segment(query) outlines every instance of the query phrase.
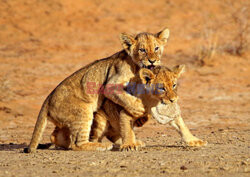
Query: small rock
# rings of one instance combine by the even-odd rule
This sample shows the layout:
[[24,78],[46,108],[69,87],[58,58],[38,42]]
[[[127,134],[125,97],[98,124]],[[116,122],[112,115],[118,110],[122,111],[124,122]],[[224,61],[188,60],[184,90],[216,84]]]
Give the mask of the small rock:
[[159,173],[166,173],[166,171],[164,170]]
[[121,165],[120,168],[127,168],[127,166],[123,165]]
[[182,170],[187,170],[187,166],[186,168],[184,165],[179,168]]

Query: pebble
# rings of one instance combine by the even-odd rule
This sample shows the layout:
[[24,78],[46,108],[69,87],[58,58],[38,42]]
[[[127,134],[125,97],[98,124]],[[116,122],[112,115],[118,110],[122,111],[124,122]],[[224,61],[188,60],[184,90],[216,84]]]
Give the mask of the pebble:
[[183,166],[180,167],[181,170],[187,170],[187,167],[183,165]]

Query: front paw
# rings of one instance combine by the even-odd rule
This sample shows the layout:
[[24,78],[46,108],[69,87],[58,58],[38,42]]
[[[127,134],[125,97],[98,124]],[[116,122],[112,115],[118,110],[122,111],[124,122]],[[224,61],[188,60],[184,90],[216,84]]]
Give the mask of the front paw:
[[137,151],[140,147],[140,145],[136,143],[125,143],[127,144],[122,144],[120,147],[120,151]]
[[207,141],[204,141],[197,138],[198,139],[187,141],[186,144],[191,147],[199,147],[206,146],[208,144]]
[[142,117],[144,115],[145,111],[144,106],[141,100],[140,99],[136,99],[136,101],[131,104],[133,105],[129,105],[126,110],[134,117]]

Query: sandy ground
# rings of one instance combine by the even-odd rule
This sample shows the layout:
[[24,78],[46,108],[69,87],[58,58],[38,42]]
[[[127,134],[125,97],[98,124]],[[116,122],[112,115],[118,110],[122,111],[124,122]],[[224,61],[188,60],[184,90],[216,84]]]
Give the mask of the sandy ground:
[[[123,0],[119,1],[114,0],[104,1],[97,0],[89,1],[75,0],[74,2],[69,0],[21,1],[14,0],[10,1],[0,0],[0,176],[169,176],[249,176],[250,146],[250,53],[249,48],[244,48],[242,55],[235,55],[239,42],[241,25],[249,22],[249,2],[245,1],[221,1],[217,0],[203,1],[194,0],[189,2],[182,0],[171,1],[167,0],[161,0],[153,2],[148,0],[128,1]],[[146,142],[147,146],[137,152],[118,152],[116,146],[112,151],[102,152],[77,152],[51,149],[47,150],[39,150],[34,154],[26,154],[22,153],[23,148],[29,143],[38,113],[45,98],[55,87],[64,78],[91,61],[109,56],[121,49],[118,37],[120,32],[136,33],[144,31],[157,32],[167,25],[171,32],[171,36],[162,60],[164,65],[187,64],[187,71],[179,81],[179,102],[184,120],[195,135],[208,141],[208,146],[201,148],[189,148],[182,143],[179,135],[168,125],[160,125],[153,120],[141,128],[136,129],[136,134],[138,138]],[[49,123],[41,143],[49,143],[49,134],[53,131],[53,125]],[[202,54],[206,53],[207,49],[214,54],[210,57],[201,58]],[[249,33],[243,33],[244,41],[249,39]]]

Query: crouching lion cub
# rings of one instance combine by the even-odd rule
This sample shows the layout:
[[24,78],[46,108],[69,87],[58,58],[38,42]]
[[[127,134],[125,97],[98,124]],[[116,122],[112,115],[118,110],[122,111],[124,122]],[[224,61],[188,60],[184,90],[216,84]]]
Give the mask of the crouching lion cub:
[[[206,143],[193,136],[187,128],[181,118],[179,108],[176,102],[177,98],[177,79],[184,70],[184,65],[176,66],[172,71],[164,67],[156,67],[151,71],[147,69],[141,69],[139,72],[139,76],[130,82],[136,83],[136,91],[132,89],[134,95],[141,99],[146,108],[146,116],[138,119],[136,119],[120,106],[107,99],[99,111],[95,115],[90,137],[90,141],[95,142],[101,142],[105,135],[110,141],[114,143],[121,138],[122,140],[121,150],[135,150],[146,145],[141,141],[136,139],[133,130],[133,126],[142,126],[151,116],[151,109],[153,112],[153,117],[161,123],[166,123],[171,121],[173,126],[176,127],[183,136],[184,140],[191,146],[205,145]],[[64,130],[55,130],[51,137],[52,142],[58,146],[67,148],[70,140]],[[159,113],[155,114],[155,110],[162,106],[164,107],[166,112],[158,117]],[[131,91],[131,88],[127,87],[127,91]]]
[[[126,124],[131,135],[131,139],[130,142],[134,142],[133,138],[134,134],[131,128],[128,120],[130,120],[132,124],[132,127],[141,127],[152,117],[162,124],[170,123],[178,132],[182,137],[185,143],[189,146],[194,146],[198,147],[207,145],[207,142],[193,136],[185,124],[181,116],[181,112],[178,104],[177,103],[178,96],[177,95],[177,80],[180,76],[185,70],[185,65],[179,65],[170,70],[167,67],[159,66],[152,70],[152,72],[145,69],[141,69],[139,77],[141,79],[136,81],[137,85],[137,92],[134,92],[135,86],[134,88],[132,84],[132,93],[131,92],[131,88],[127,87],[127,91],[136,96],[141,99],[146,108],[146,116],[137,119],[133,119],[129,118],[122,121],[121,114],[119,118],[119,113],[122,109],[117,105],[109,100],[104,102],[103,109],[98,111],[96,115],[92,126],[91,137],[91,141],[97,142],[101,142],[103,137],[106,136],[111,142],[115,143],[121,136],[124,145],[124,129],[120,128],[122,123]],[[121,150],[133,150],[146,145],[141,140],[135,140],[135,145],[131,147],[130,145],[125,146],[123,145],[121,146]],[[140,83],[146,84],[145,87],[141,87]]]
[[[143,116],[145,112],[144,105],[140,99],[132,95],[127,93],[124,89],[126,85],[138,72],[140,68],[145,67],[151,69],[160,64],[160,60],[163,52],[164,46],[167,42],[169,35],[169,29],[165,29],[160,32],[155,34],[147,33],[141,33],[135,36],[133,36],[126,34],[121,34],[121,40],[124,50],[121,51],[107,58],[96,61],[80,69],[60,83],[49,95],[44,102],[39,114],[29,147],[25,148],[24,152],[34,152],[37,147],[47,123],[47,120],[52,121],[58,128],[67,129],[70,137],[70,148],[74,150],[106,150],[112,148],[112,144],[104,144],[96,142],[90,142],[89,137],[94,114],[102,106],[105,99],[107,98],[123,108],[125,112],[137,117]],[[111,90],[113,94],[109,94]],[[117,89],[118,84],[120,89]]]

